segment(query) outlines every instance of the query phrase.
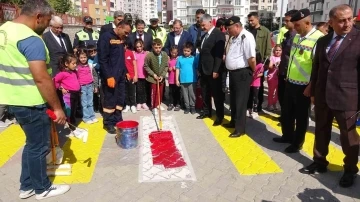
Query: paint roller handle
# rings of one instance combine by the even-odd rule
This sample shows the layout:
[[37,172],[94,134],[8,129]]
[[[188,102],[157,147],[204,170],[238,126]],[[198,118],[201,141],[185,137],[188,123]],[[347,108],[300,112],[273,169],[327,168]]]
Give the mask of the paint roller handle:
[[56,112],[49,109],[47,109],[46,112],[47,115],[55,122],[59,124],[63,124],[62,125],[66,123],[66,117],[63,111],[62,110],[57,113]]

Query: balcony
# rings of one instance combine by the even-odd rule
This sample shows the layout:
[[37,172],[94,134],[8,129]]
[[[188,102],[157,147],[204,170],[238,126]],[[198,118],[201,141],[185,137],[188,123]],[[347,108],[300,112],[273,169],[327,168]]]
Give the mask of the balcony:
[[258,0],[254,0],[256,1],[252,0],[250,3],[250,6],[258,6],[259,2]]
[[234,9],[233,7],[229,7],[231,5],[227,5],[228,7],[219,7],[219,4],[218,7],[216,16],[219,17],[223,17],[228,18],[234,15]]
[[309,0],[309,4],[311,5],[312,4],[322,3],[323,5],[324,1],[325,0]]

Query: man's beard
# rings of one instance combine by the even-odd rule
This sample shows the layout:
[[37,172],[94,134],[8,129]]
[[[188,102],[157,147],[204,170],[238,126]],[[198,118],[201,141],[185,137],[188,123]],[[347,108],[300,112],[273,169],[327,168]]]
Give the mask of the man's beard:
[[46,28],[41,27],[37,27],[34,31],[36,34],[41,35],[42,35]]

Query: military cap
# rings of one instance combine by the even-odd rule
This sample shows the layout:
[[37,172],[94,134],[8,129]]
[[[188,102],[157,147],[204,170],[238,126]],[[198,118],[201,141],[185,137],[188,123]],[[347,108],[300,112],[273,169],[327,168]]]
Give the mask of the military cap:
[[86,16],[83,18],[83,22],[86,23],[90,23],[91,22],[92,24],[93,20],[90,16]]
[[230,26],[234,24],[239,23],[241,24],[240,18],[236,16],[231,16],[233,17],[228,18],[225,23],[225,26]]
[[293,22],[298,21],[305,18],[306,17],[310,15],[310,10],[308,9],[302,9],[293,14],[290,21]]

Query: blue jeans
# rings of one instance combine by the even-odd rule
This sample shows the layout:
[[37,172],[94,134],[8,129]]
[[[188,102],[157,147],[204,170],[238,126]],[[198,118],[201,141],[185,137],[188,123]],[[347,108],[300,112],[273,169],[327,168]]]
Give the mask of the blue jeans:
[[85,85],[81,86],[81,101],[83,113],[83,121],[89,121],[95,119],[95,114],[93,106],[93,92],[94,94],[93,84],[87,84],[89,85]]
[[50,120],[46,112],[47,106],[44,104],[31,107],[13,106],[9,106],[9,112],[13,114],[16,118],[18,122],[23,130],[26,136],[26,143],[23,150],[22,159],[22,164],[20,180],[20,189],[25,191],[29,190],[34,189],[36,194],[40,194],[49,188],[52,184],[49,179],[46,172],[47,167],[46,162],[46,156],[48,153],[50,142],[50,131],[51,127]]

